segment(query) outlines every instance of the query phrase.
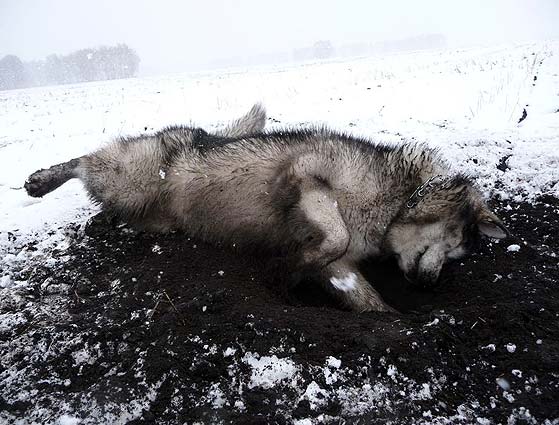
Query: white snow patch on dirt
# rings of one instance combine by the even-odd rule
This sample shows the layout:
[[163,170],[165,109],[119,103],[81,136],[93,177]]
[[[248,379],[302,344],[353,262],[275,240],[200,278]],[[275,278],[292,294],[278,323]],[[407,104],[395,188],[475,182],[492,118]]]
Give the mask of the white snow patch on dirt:
[[244,355],[242,361],[252,367],[249,388],[260,387],[266,389],[271,388],[285,381],[295,383],[298,375],[299,369],[292,360],[283,358],[281,359],[276,356],[261,356],[249,352]]

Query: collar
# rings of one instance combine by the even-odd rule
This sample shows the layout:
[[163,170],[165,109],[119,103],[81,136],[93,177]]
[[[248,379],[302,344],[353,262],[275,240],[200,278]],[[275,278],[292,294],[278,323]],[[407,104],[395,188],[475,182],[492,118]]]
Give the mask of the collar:
[[445,178],[441,175],[435,175],[430,178],[426,181],[417,187],[410,197],[408,199],[405,204],[408,209],[414,208],[417,205],[421,198],[423,198],[427,192],[435,187],[437,183],[441,183]]

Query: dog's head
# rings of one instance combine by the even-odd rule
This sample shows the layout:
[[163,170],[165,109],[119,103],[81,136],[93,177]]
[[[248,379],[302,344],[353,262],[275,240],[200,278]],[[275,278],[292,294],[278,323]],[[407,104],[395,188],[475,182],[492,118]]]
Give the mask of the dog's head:
[[499,239],[506,237],[508,233],[501,221],[488,209],[481,195],[468,178],[460,176],[442,178],[438,176],[429,180],[415,191],[390,226],[385,241],[387,250],[396,256],[400,267],[408,280],[423,285],[431,285],[437,281],[442,267],[447,261],[461,258],[472,250],[480,234]]

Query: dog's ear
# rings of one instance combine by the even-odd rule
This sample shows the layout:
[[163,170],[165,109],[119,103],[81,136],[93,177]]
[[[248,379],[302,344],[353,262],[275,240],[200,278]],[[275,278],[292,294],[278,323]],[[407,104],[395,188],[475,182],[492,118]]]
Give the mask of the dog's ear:
[[484,207],[479,214],[477,223],[478,229],[480,233],[492,238],[497,239],[501,239],[505,238],[510,234],[499,218],[493,213]]

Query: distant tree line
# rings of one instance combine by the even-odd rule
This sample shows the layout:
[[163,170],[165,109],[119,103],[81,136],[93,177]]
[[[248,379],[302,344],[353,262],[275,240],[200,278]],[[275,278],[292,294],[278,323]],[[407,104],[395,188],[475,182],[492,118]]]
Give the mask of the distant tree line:
[[343,57],[366,56],[380,55],[398,52],[410,51],[428,49],[441,49],[446,47],[447,43],[445,36],[438,34],[425,34],[398,40],[390,40],[378,42],[364,42],[348,43],[340,45],[335,48],[329,40],[322,40],[315,42],[313,46],[293,49],[292,55],[293,61],[304,61],[318,59],[328,59],[334,57]]
[[17,56],[11,55],[4,56],[0,61],[0,90],[5,90],[35,86],[60,84],[126,78],[136,76],[139,68],[140,59],[136,52],[125,44],[119,44],[115,46],[104,46],[97,48],[89,48],[76,51],[67,55],[49,55],[45,60],[26,62],[22,62]]

